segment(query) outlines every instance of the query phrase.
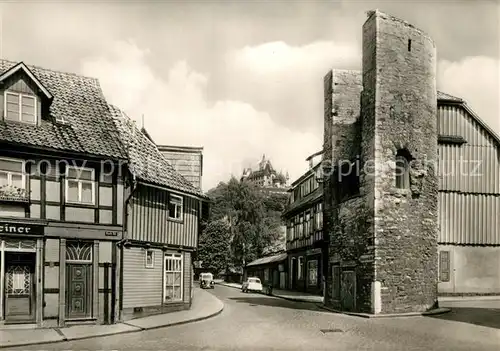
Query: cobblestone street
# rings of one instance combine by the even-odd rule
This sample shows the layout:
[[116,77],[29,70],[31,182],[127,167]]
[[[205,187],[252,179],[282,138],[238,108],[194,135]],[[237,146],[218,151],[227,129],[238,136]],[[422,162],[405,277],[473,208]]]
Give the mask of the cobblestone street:
[[213,293],[225,303],[224,311],[219,316],[201,322],[141,332],[71,342],[15,348],[9,350],[253,350],[431,350],[497,350],[500,342],[500,329],[451,320],[451,314],[438,317],[424,317],[368,319],[325,312],[314,304],[289,301],[282,299],[255,294],[243,294],[237,289],[221,286],[217,286]]

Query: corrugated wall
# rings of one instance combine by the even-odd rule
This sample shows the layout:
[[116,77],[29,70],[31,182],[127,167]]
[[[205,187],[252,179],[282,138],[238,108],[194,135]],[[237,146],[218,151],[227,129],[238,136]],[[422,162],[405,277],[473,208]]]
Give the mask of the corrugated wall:
[[464,145],[439,144],[440,195],[439,200],[440,210],[439,214],[440,230],[439,243],[444,244],[459,244],[500,245],[500,149],[493,139],[469,114],[466,110],[457,105],[441,105],[438,109],[438,131],[440,135],[455,136],[462,136],[467,141]]
[[189,197],[184,196],[184,208],[183,221],[180,222],[167,219],[168,211],[168,193],[162,190],[150,187],[141,187],[134,196],[132,203],[132,210],[129,219],[129,230],[128,237],[133,240],[147,241],[154,243],[160,243],[176,245],[181,245],[187,247],[196,247],[198,235],[198,223],[199,201]]
[[123,251],[123,307],[126,308],[156,306],[162,305],[163,287],[163,252],[160,250],[154,250],[154,268],[145,268],[145,253],[144,249],[134,247]]

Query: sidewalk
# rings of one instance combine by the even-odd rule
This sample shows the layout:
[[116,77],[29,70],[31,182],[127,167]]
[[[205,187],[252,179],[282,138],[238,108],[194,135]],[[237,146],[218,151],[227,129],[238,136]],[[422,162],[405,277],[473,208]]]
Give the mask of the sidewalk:
[[33,345],[91,338],[101,336],[126,333],[165,327],[193,322],[210,318],[222,312],[224,306],[222,302],[210,293],[195,287],[193,302],[190,310],[169,313],[134,319],[112,325],[81,325],[64,328],[26,329],[0,329],[0,348]]
[[[273,296],[293,301],[303,302],[318,303],[323,303],[323,296],[314,295],[302,292],[290,291],[285,290],[273,289],[272,294]],[[241,289],[242,284],[233,283],[229,283],[218,281],[217,280],[217,284],[234,288]]]

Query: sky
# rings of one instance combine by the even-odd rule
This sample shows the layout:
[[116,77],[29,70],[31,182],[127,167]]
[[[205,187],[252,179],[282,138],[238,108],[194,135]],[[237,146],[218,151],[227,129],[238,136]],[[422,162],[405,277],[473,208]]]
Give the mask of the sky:
[[97,78],[108,101],[122,109],[140,125],[144,125],[157,144],[204,147],[203,189],[207,190],[233,175],[240,176],[244,167],[255,166],[264,153],[277,170],[288,171],[292,182],[307,170],[306,157],[323,147],[323,78],[329,69],[361,69],[361,29],[369,10],[378,9],[406,20],[428,33],[435,40],[438,55],[437,76],[438,89],[464,99],[475,112],[500,135],[500,2],[495,0],[387,1],[286,1],[282,0],[226,1],[40,1],[0,2],[2,17],[0,56],[7,59]]

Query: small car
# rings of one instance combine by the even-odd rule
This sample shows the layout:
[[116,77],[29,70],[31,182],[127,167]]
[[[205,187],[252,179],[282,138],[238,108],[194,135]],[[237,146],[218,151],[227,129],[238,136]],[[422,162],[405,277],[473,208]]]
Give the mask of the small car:
[[214,289],[215,285],[215,282],[214,282],[212,273],[201,273],[200,276],[200,287],[204,289],[205,288],[207,288]]
[[256,292],[261,292],[263,291],[263,287],[261,282],[259,278],[255,277],[249,277],[242,285],[242,292],[246,293],[247,292],[251,291]]

